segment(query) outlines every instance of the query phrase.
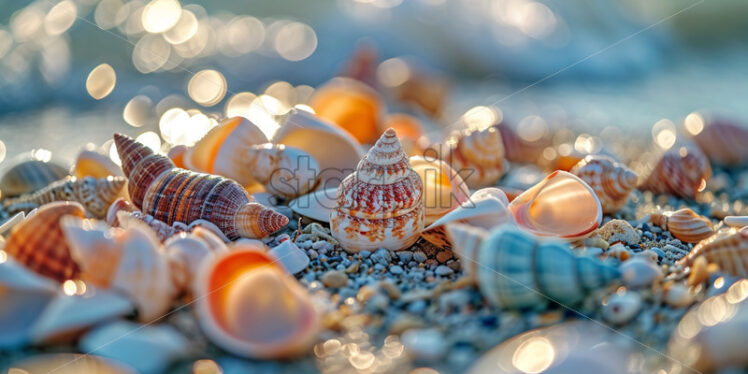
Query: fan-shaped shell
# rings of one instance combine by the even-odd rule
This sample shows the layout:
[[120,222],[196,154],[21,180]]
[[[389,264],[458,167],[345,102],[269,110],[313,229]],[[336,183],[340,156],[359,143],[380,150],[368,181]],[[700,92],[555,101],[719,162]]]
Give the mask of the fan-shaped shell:
[[263,184],[270,193],[287,198],[293,198],[308,192],[316,187],[320,170],[317,161],[309,154],[297,148],[267,143],[249,147],[243,161],[254,179]]
[[624,165],[619,163],[608,157],[597,155],[588,155],[571,169],[571,173],[577,176],[588,184],[595,192],[600,201],[604,213],[609,214],[617,212],[626,203],[629,193],[636,187],[638,175]]
[[411,167],[394,130],[388,129],[364,158],[360,161],[356,171],[344,179],[339,187],[336,206],[331,213],[330,222],[332,234],[346,250],[353,252],[384,247],[393,250],[403,249],[413,244],[424,227],[424,212],[421,179]]
[[447,141],[446,145],[447,149],[443,157],[463,178],[470,188],[480,188],[494,185],[504,173],[504,149],[499,131],[491,126],[483,129],[469,129],[453,134]]
[[748,164],[748,148],[744,145],[748,144],[748,128],[722,119],[710,120],[705,120],[699,117],[696,121],[701,121],[702,128],[689,129],[689,133],[692,135],[693,139],[711,161],[721,165],[739,166]]
[[540,182],[518,196],[509,204],[509,208],[513,215],[517,224],[522,228],[537,235],[546,236],[553,236],[571,240],[583,238],[592,233],[601,223],[603,217],[601,204],[593,189],[577,176],[563,171],[557,171],[552,173]]
[[148,148],[121,134],[114,134],[115,142],[122,161],[123,170],[129,179],[129,190],[132,201],[143,213],[169,225],[179,222],[189,224],[198,219],[206,220],[216,225],[228,238],[233,239],[240,237],[263,237],[280,229],[288,223],[288,218],[260,204],[251,202],[250,196],[240,185],[229,179],[213,175],[198,173],[178,168],[166,157],[152,153]]
[[199,324],[209,339],[222,348],[240,356],[263,359],[293,357],[307,352],[316,339],[319,328],[319,316],[307,291],[293,278],[288,276],[277,263],[275,258],[256,248],[243,244],[235,248],[232,252],[221,255],[204,264],[195,284],[196,310]]
[[681,259],[678,263],[687,266],[691,266],[698,257],[703,257],[710,263],[715,263],[719,266],[721,270],[731,275],[745,278],[748,277],[748,231],[731,229],[729,231],[716,234],[698,243],[691,251],[688,255]]
[[361,82],[352,79],[339,77],[334,79],[317,89],[309,100],[308,105],[313,108],[318,117],[331,122],[348,132],[362,144],[369,144],[376,141],[378,133],[378,123],[380,119],[380,114],[383,110],[383,104],[376,91]]
[[60,221],[62,217],[68,215],[84,218],[85,214],[83,207],[75,202],[53,202],[40,208],[37,213],[16,225],[12,230],[4,249],[7,254],[37,273],[61,282],[68,279],[76,278],[79,273],[79,267],[71,256],[69,247],[62,232]]
[[591,291],[607,286],[621,276],[616,268],[607,265],[592,257],[578,257],[572,254],[567,243],[550,241],[545,242],[512,226],[504,226],[493,231],[482,243],[474,260],[478,264],[477,279],[481,293],[495,306],[503,308],[523,308],[536,306],[550,301],[570,305],[578,303]]
[[707,179],[711,176],[711,169],[707,159],[701,151],[692,147],[684,146],[682,147],[674,147],[664,152],[653,165],[649,173],[639,173],[646,176],[640,187],[655,193],[670,194],[675,196],[693,198],[705,188]]
[[468,187],[459,175],[446,162],[436,159],[430,159],[420,156],[410,157],[409,162],[411,166],[418,174],[422,181],[425,216],[425,224],[429,225],[444,215],[453,210],[469,199],[470,193]]
[[706,217],[697,214],[692,210],[688,208],[684,208],[674,212],[662,213],[655,213],[650,216],[650,221],[668,231],[676,238],[684,242],[691,243],[696,243],[714,234],[711,221]]
[[0,178],[0,189],[5,197],[16,196],[23,194],[36,191],[58,180],[65,178],[68,174],[67,169],[61,165],[53,161],[49,161],[49,151],[43,150],[35,150],[27,154],[21,155],[10,161],[3,169],[2,175]]
[[93,149],[82,149],[76,157],[71,171],[71,175],[77,178],[91,177],[96,178],[105,178],[109,176],[124,176],[124,175],[120,167],[115,164],[108,156]]

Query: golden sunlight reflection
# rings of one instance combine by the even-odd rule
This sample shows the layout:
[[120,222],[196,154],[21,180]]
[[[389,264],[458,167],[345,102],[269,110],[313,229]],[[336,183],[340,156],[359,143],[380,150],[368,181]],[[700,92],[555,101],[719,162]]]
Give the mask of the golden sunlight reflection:
[[372,367],[375,361],[376,357],[372,353],[367,351],[363,351],[356,354],[354,354],[349,357],[349,361],[354,368],[358,370],[366,370]]
[[484,129],[499,122],[503,119],[503,113],[498,108],[482,106],[476,106],[467,111],[462,117],[462,120],[469,129],[478,130]]
[[17,42],[22,42],[30,40],[35,37],[37,33],[41,30],[44,14],[38,7],[33,7],[29,6],[12,15],[10,21],[10,29],[14,37]]
[[118,151],[117,151],[116,147],[113,142],[110,142],[109,147],[109,151],[108,153],[109,157],[116,165],[121,166],[121,160],[119,157]]
[[138,136],[135,140],[141,143],[157,153],[160,152],[161,144],[161,140],[158,134],[154,132],[150,131],[146,131]]
[[61,34],[70,28],[73,24],[77,16],[77,7],[71,0],[65,0],[58,3],[50,9],[44,20],[44,27],[47,34],[52,35],[57,35]]
[[0,142],[0,162],[4,161],[7,153],[7,150],[5,144],[1,139]]
[[83,295],[86,291],[86,285],[83,281],[79,280],[66,280],[63,284],[63,291],[66,295],[70,296],[77,295]]
[[734,304],[739,303],[744,300],[748,297],[748,280],[742,279],[731,286],[726,293],[726,299],[729,303]]
[[234,19],[226,26],[225,35],[226,41],[236,54],[246,54],[259,48],[265,40],[265,29],[263,23],[256,18],[249,16],[242,16]]
[[602,148],[602,141],[600,138],[592,136],[588,134],[580,134],[575,141],[574,147],[576,151],[585,154],[592,154],[600,152]]
[[703,131],[705,125],[703,117],[699,113],[693,112],[688,115],[685,119],[685,127],[689,134],[693,136],[697,135]]
[[199,104],[205,106],[213,106],[223,99],[227,90],[227,83],[223,75],[219,72],[215,70],[206,69],[195,74],[190,80],[188,84],[188,93],[191,99]]
[[250,106],[257,96],[250,92],[240,92],[230,97],[226,104],[225,110],[225,114],[227,118],[238,116],[246,117],[249,111]]
[[274,46],[279,55],[285,59],[291,61],[300,61],[310,56],[315,50],[317,46],[317,39],[316,34],[312,28],[305,24],[298,22],[288,22],[279,29],[274,39]]
[[198,29],[198,20],[192,12],[188,10],[182,10],[180,18],[174,26],[163,34],[164,39],[171,44],[177,44],[184,43],[195,35]]
[[193,145],[199,140],[213,127],[217,124],[216,121],[210,118],[201,112],[196,110],[186,111],[180,108],[172,108],[164,113],[161,117],[159,123],[159,129],[164,140],[169,143],[175,145],[185,145],[189,146]]
[[134,127],[140,127],[146,124],[150,117],[153,103],[149,97],[143,95],[139,95],[132,98],[126,105],[123,111],[123,119],[130,125]]
[[154,0],[144,7],[141,18],[143,28],[150,33],[161,33],[170,29],[179,21],[182,9],[178,0]]
[[114,69],[109,64],[103,63],[92,70],[88,76],[86,83],[87,92],[95,99],[99,100],[104,98],[112,92],[116,84],[116,75]]
[[32,151],[31,154],[32,158],[43,162],[48,162],[51,160],[52,156],[52,152],[46,149],[40,148]]
[[13,37],[8,31],[1,29],[0,30],[0,58],[4,57],[8,52],[12,46],[13,44]]
[[523,342],[514,353],[512,360],[513,365],[519,370],[525,373],[539,373],[547,369],[552,364],[555,357],[555,351],[551,343],[548,339],[541,337],[535,337]]
[[161,36],[155,35],[145,35],[137,42],[133,50],[132,57],[133,63],[137,70],[144,74],[153,72],[165,65],[169,58],[171,51],[170,45]]
[[275,110],[279,110],[281,105],[278,100],[267,95],[261,95],[254,100],[250,105],[249,109],[245,117],[258,126],[269,139],[275,134],[280,125],[274,117],[272,112],[268,106],[274,107]]
[[106,30],[117,26],[125,20],[118,17],[120,11],[123,7],[125,5],[122,0],[101,0],[96,7],[94,11],[94,21],[98,27]]
[[1,264],[7,261],[8,257],[6,252],[2,250],[0,250],[0,264]]
[[652,129],[652,134],[655,144],[659,147],[664,150],[668,150],[675,144],[676,140],[676,130],[675,126],[673,122],[667,119],[662,119],[655,124]]
[[535,115],[531,115],[522,119],[518,125],[517,130],[519,137],[526,141],[531,142],[537,141],[544,137],[550,129],[546,121],[542,117]]
[[192,374],[220,374],[224,372],[219,365],[215,361],[208,359],[202,359],[194,362],[192,369]]

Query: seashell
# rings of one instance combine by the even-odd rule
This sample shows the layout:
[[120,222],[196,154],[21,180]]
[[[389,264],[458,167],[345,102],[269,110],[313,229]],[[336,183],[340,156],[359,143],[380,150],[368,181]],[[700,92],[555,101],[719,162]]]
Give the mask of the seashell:
[[93,355],[85,354],[59,353],[53,354],[36,354],[19,362],[14,362],[12,366],[21,373],[43,373],[70,374],[89,374],[93,373],[102,374],[136,374],[135,370],[124,364]]
[[30,194],[25,194],[15,198],[10,198],[3,201],[4,207],[11,213],[22,211],[29,211],[42,205],[56,201],[74,201],[80,203],[93,217],[104,218],[110,205],[121,193],[127,181],[125,177],[104,177],[99,179],[89,176],[81,178],[70,177],[53,183],[42,189]]
[[658,281],[663,277],[663,273],[660,267],[654,262],[649,259],[640,257],[635,257],[622,263],[619,269],[622,275],[622,280],[624,285],[630,288],[643,288],[650,287],[654,282]]
[[632,292],[628,291],[614,294],[603,301],[601,311],[602,318],[607,322],[618,325],[622,325],[628,322],[638,314],[642,306],[642,297],[636,292]]
[[36,191],[56,181],[66,177],[68,173],[67,169],[59,164],[49,160],[51,155],[48,151],[41,149],[32,151],[30,154],[24,154],[17,157],[4,167],[0,181],[0,189],[5,197],[15,196]]
[[599,229],[595,230],[594,234],[591,238],[598,237],[611,244],[619,242],[631,245],[637,245],[641,240],[641,236],[628,221],[618,219],[614,219],[609,221]]
[[703,240],[696,245],[688,255],[678,261],[678,264],[685,266],[692,266],[697,258],[704,257],[710,263],[714,263],[718,265],[721,271],[734,276],[743,277],[748,277],[748,231],[741,230],[736,232],[733,228],[727,232],[722,232]]
[[424,210],[421,179],[411,167],[394,130],[388,129],[358,164],[357,170],[344,179],[338,189],[337,203],[330,216],[331,233],[345,249],[351,252],[381,248],[396,250],[406,248],[415,243],[424,225]]
[[245,244],[204,264],[195,283],[196,311],[200,326],[211,341],[225,350],[240,356],[261,359],[294,357],[307,352],[318,336],[320,318],[307,291],[293,278],[287,275],[273,257],[263,252],[260,246],[251,247]]
[[[252,145],[267,143],[267,138],[260,128],[245,118],[241,117],[234,117],[223,120],[218,126],[213,128],[200,140],[192,147],[187,150],[183,156],[183,162],[187,169],[202,172],[219,175],[232,179],[244,186],[252,182],[251,170],[247,169],[243,161],[248,147]],[[129,175],[126,170],[124,174]]]
[[534,234],[542,236],[554,236],[571,240],[580,239],[590,235],[601,223],[603,217],[601,204],[593,189],[577,176],[563,171],[555,171],[540,182],[515,198],[509,205],[509,209],[520,227]]
[[697,214],[692,210],[688,208],[684,208],[674,212],[660,213],[655,213],[650,215],[650,222],[670,232],[676,238],[687,243],[696,243],[714,234],[711,221],[706,217]]
[[624,165],[619,163],[608,157],[599,155],[593,156],[591,155],[586,157],[572,168],[571,173],[579,177],[589,185],[595,192],[602,205],[603,213],[608,214],[617,212],[626,203],[629,193],[636,187],[638,175]]
[[651,171],[639,174],[645,176],[639,187],[659,194],[670,194],[679,197],[693,198],[706,187],[706,181],[711,175],[711,169],[705,155],[699,149],[684,146],[671,148],[663,153],[657,161],[651,166]]
[[509,161],[517,163],[537,163],[539,158],[542,157],[543,150],[552,145],[551,138],[545,134],[540,134],[540,138],[535,134],[529,134],[526,139],[519,135],[515,129],[506,123],[500,123],[492,126],[500,132],[505,154],[505,158]]
[[194,221],[188,225],[178,222],[174,222],[171,226],[154,218],[150,215],[145,215],[141,212],[136,210],[131,212],[118,212],[116,222],[118,222],[120,227],[126,228],[130,226],[132,222],[136,221],[144,223],[152,229],[161,242],[165,241],[169,238],[180,233],[192,232],[196,227],[202,227],[206,230],[211,232],[215,236],[225,243],[230,241],[221,231],[217,226],[210,222],[200,219]]
[[99,327],[86,334],[79,343],[79,349],[83,352],[95,352],[96,356],[101,356],[132,367],[137,373],[146,374],[154,374],[166,372],[172,362],[188,356],[190,352],[190,342],[178,331],[173,327],[167,324],[153,325],[143,325],[125,321],[116,321]]
[[[730,122],[722,119],[710,120],[705,121],[697,114],[692,114],[687,117],[696,116],[691,118],[697,122],[695,128],[686,128],[694,141],[712,162],[722,165],[731,166],[743,166],[748,164],[748,150],[745,146],[748,142],[748,128]],[[688,117],[685,122],[688,126]]]
[[470,188],[480,188],[494,185],[504,173],[504,150],[499,131],[492,127],[482,129],[468,129],[454,134],[448,138],[445,145],[446,149],[439,152],[443,159],[451,165],[453,169],[461,175]]
[[348,78],[337,77],[333,79],[316,90],[307,103],[314,111],[319,118],[333,123],[351,134],[359,143],[370,144],[377,140],[378,130],[378,123],[380,119],[380,113],[385,109],[380,97],[373,89],[361,82]]
[[69,247],[66,241],[60,226],[60,220],[63,216],[70,215],[83,218],[85,214],[82,206],[75,202],[54,202],[42,206],[37,213],[16,225],[12,230],[4,249],[7,254],[37,273],[61,282],[67,279],[76,278],[79,272],[79,267],[71,256]]
[[199,225],[194,227],[190,233],[193,236],[203,240],[209,247],[213,251],[225,250],[226,246],[225,241],[221,238],[226,236],[218,236],[212,229],[208,229],[207,226],[203,226]]
[[131,200],[142,212],[170,225],[177,221],[189,224],[198,219],[202,219],[214,223],[229,239],[235,239],[241,236],[258,238],[263,237],[280,229],[288,223],[288,218],[260,204],[252,203],[248,194],[241,186],[232,180],[217,176],[193,172],[178,168],[166,157],[152,153],[148,148],[121,134],[115,134],[115,144],[122,160],[123,170],[129,178],[129,189]]
[[308,255],[297,246],[293,241],[286,239],[269,251],[268,252],[275,257],[287,273],[292,274],[296,274],[306,269],[310,262]]
[[[197,236],[185,233],[181,233],[173,236],[164,242],[164,252],[168,260],[172,282],[176,291],[182,292],[193,293],[193,288],[194,280],[203,262],[207,261],[215,255],[214,250],[208,243]],[[228,248],[224,245],[222,249],[225,252]]]
[[739,228],[748,226],[748,216],[728,216],[723,219],[723,220],[726,225],[733,227]]
[[359,143],[348,133],[308,112],[292,109],[284,119],[282,124],[273,137],[272,142],[276,144],[282,144],[300,149],[308,153],[318,162],[320,173],[318,177],[320,187],[324,189],[335,187],[349,174],[355,170],[357,163],[365,154]]
[[572,305],[581,301],[588,292],[607,286],[621,276],[618,270],[591,257],[578,257],[573,254],[566,243],[551,241],[539,241],[537,237],[511,226],[504,226],[493,230],[474,254],[460,253],[459,256],[477,264],[477,280],[481,293],[491,304],[504,309],[517,309],[533,307],[550,301],[564,305]]
[[177,167],[182,168],[186,168],[184,157],[188,150],[188,147],[185,145],[175,145],[168,150],[167,156]]
[[124,176],[120,167],[113,162],[108,156],[91,149],[82,149],[76,157],[70,174],[75,177],[81,179],[85,177],[92,177],[98,179],[110,176]]
[[29,215],[33,212],[34,213],[38,210],[34,208],[28,215],[23,212],[20,212],[7,219],[0,227],[0,235],[4,234],[11,229],[21,222]]
[[453,251],[460,259],[463,272],[470,277],[475,277],[478,273],[479,264],[471,259],[477,259],[479,250],[482,243],[488,236],[490,230],[459,222],[453,222],[445,224],[446,233],[449,240],[453,247]]
[[421,146],[420,143],[425,134],[422,126],[418,118],[407,114],[399,113],[389,115],[384,121],[380,123],[379,130],[381,133],[388,128],[393,128],[399,135],[401,143],[406,153],[410,156],[414,156],[423,155],[424,151]]
[[410,157],[409,162],[411,166],[418,174],[422,181],[425,216],[425,224],[429,225],[444,215],[453,210],[469,199],[470,193],[468,187],[459,175],[446,162],[436,159],[430,159],[420,156]]
[[336,198],[338,191],[338,187],[321,189],[299,197],[289,202],[288,206],[295,212],[303,216],[322,222],[329,223],[332,210],[336,204]]
[[265,186],[270,193],[289,199],[302,195],[312,190],[316,187],[320,170],[317,161],[309,154],[299,149],[282,145],[275,145],[271,143],[250,146],[242,160],[245,168],[249,170],[254,179]]
[[484,188],[473,193],[468,201],[464,202],[457,208],[451,211],[434,222],[425,228],[421,235],[425,239],[437,246],[448,248],[452,245],[446,235],[445,225],[455,222],[465,223],[475,227],[479,227],[485,229],[490,229],[509,222],[512,222],[513,218],[508,208],[508,201],[506,195],[500,190],[496,188]]

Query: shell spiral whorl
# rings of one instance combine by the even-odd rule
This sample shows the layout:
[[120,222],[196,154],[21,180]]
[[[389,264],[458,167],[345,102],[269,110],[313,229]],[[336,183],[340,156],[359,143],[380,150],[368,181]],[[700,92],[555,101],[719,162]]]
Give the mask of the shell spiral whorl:
[[278,230],[288,223],[288,218],[260,204],[252,203],[249,195],[240,185],[232,180],[214,175],[198,173],[176,167],[167,157],[153,153],[148,148],[121,134],[114,134],[115,143],[122,162],[123,170],[129,179],[129,192],[133,202],[142,212],[170,225],[177,221],[187,224],[198,219],[203,219],[213,223],[230,239],[241,237],[262,237]]
[[591,155],[586,157],[572,168],[571,172],[590,185],[600,200],[604,213],[608,214],[617,212],[626,202],[628,195],[636,186],[638,175],[624,165],[619,163],[608,157]]
[[452,136],[447,143],[450,148],[446,160],[458,173],[467,174],[464,181],[472,188],[480,188],[490,186],[496,183],[503,174],[504,150],[500,132],[496,128],[490,127],[482,130],[465,130]]

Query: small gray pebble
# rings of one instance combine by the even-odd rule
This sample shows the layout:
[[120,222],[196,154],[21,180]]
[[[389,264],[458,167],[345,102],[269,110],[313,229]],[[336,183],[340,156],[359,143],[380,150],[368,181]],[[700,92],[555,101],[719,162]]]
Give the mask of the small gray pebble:
[[436,267],[435,273],[436,275],[445,276],[452,274],[453,274],[453,270],[448,267],[444,265],[440,265]]
[[380,263],[378,263],[374,265],[374,269],[379,271],[385,269],[385,266]]
[[397,252],[397,254],[401,262],[406,263],[410,262],[413,256],[413,252],[409,251],[399,251],[401,252]]
[[403,273],[403,270],[401,266],[395,265],[391,267],[390,267],[389,271],[393,274],[398,275]]
[[421,263],[425,262],[427,258],[427,256],[422,251],[418,251],[413,254],[413,258],[416,262]]
[[326,242],[327,241],[317,241],[312,244],[312,248],[316,250],[318,250],[323,247]]
[[310,249],[307,253],[310,258],[311,259],[313,260],[317,258],[318,257],[318,253],[314,250],[312,249],[311,251]]
[[359,254],[362,258],[366,259],[367,258],[371,255],[371,252],[367,250],[363,250],[359,252]]

